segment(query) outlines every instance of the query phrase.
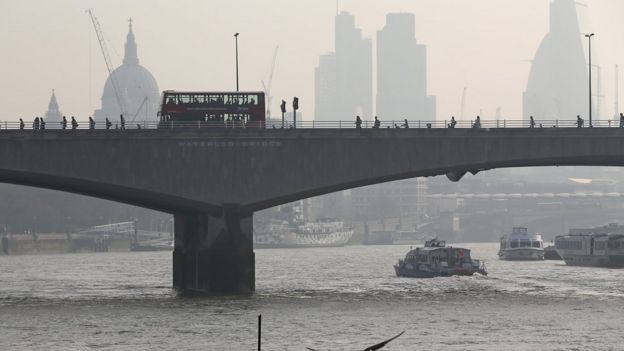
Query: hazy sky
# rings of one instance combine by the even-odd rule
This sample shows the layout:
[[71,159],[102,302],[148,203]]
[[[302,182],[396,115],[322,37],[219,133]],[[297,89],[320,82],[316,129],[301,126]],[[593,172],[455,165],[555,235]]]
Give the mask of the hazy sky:
[[[29,119],[46,111],[51,91],[55,87],[62,113],[86,119],[99,105],[107,72],[86,8],[93,8],[101,23],[114,64],[121,64],[129,16],[133,18],[140,62],[156,77],[160,89],[231,90],[235,89],[233,33],[239,32],[240,74],[241,90],[261,90],[261,80],[267,76],[275,46],[280,45],[273,84],[274,110],[278,109],[277,100],[298,95],[305,120],[313,118],[314,72],[319,55],[333,50],[334,17],[337,5],[335,0],[212,0],[208,1],[116,0],[1,0],[0,5],[0,41],[2,48],[0,59],[0,120]],[[467,117],[482,112],[483,118],[493,118],[498,105],[504,117],[517,119],[521,117],[522,95],[526,85],[531,60],[548,28],[548,0],[340,0],[338,7],[353,14],[365,36],[375,39],[377,30],[383,28],[386,12],[413,12],[416,17],[417,42],[427,45],[429,68],[429,93],[438,96],[438,120],[459,114],[462,89],[468,86]],[[595,54],[602,64],[607,112],[613,114],[614,64],[624,65],[624,0],[588,0],[582,17],[592,22],[582,30],[595,30]]]

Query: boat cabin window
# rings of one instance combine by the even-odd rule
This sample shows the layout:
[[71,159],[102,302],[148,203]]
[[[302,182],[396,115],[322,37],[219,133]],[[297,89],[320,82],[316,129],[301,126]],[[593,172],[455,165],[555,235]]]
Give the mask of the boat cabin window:
[[580,241],[556,241],[555,246],[557,249],[578,250],[583,249],[583,243]]
[[510,242],[511,246],[511,248],[518,248],[519,246],[519,242],[516,240],[514,240]]
[[542,247],[542,243],[539,241],[532,241],[532,247],[535,248],[540,248]]
[[619,249],[621,246],[621,242],[619,241],[609,241],[608,244],[608,248],[611,249]]
[[531,241],[529,240],[521,240],[520,243],[520,247],[531,247]]
[[602,241],[597,241],[599,242],[595,242],[595,250],[605,250],[606,246],[606,242]]

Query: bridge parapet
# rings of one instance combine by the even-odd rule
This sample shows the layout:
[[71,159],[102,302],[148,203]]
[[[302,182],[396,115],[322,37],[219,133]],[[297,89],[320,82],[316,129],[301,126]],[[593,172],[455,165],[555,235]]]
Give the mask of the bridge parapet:
[[[249,128],[264,129],[356,129],[356,120],[318,121],[286,121],[282,124],[282,120],[254,121],[247,122],[239,121],[168,121],[159,122],[152,120],[127,121],[123,125],[118,121],[112,121],[108,128],[105,122],[95,122],[91,124],[87,121],[77,121],[76,130],[109,130],[113,131],[155,129],[165,130],[170,129],[242,129]],[[556,119],[549,119],[535,120],[533,124],[528,120],[519,119],[481,120],[476,124],[476,119],[456,121],[453,125],[450,120],[402,120],[381,120],[377,128],[373,120],[361,120],[360,129],[385,129],[392,128],[399,129],[403,128],[418,129],[463,129],[486,128],[494,129],[521,128],[579,128],[578,120]],[[32,130],[40,131],[57,130],[74,131],[71,127],[64,129],[62,123],[57,121],[45,123],[44,128],[29,121],[22,124],[18,121],[0,121],[0,131],[19,130],[27,131]],[[592,128],[622,128],[622,121],[614,119],[594,120]],[[583,128],[590,126],[583,124]]]

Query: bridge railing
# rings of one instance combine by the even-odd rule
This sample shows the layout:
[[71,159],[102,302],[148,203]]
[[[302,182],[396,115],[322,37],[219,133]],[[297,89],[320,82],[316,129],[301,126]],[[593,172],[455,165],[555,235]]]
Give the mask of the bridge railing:
[[[112,130],[169,129],[200,129],[204,128],[219,129],[255,128],[278,129],[284,128],[311,129],[353,129],[357,127],[355,120],[329,121],[299,121],[295,124],[291,121],[287,121],[282,125],[282,121],[271,120],[267,121],[186,121],[133,121],[122,124],[118,121],[112,121],[108,128]],[[483,128],[578,128],[577,120],[536,120],[533,126],[527,120],[482,120],[476,126],[475,121],[461,120],[452,127],[458,129]],[[392,128],[410,128],[425,129],[430,128],[435,129],[450,128],[451,120],[422,121],[418,120],[381,120],[377,128],[383,129]],[[62,122],[57,121],[46,121],[45,127],[35,125],[32,121],[22,123],[18,121],[0,121],[0,131],[7,130],[37,130],[37,131],[66,129],[70,132],[73,128],[69,122],[64,129]],[[92,125],[87,121],[80,120],[74,129],[83,130],[88,129],[103,130],[107,129],[105,122],[99,121]],[[593,128],[620,128],[620,120],[593,120]],[[376,128],[374,122],[369,120],[363,120],[359,127],[363,129],[369,129]],[[583,127],[588,127],[589,123],[585,122]]]

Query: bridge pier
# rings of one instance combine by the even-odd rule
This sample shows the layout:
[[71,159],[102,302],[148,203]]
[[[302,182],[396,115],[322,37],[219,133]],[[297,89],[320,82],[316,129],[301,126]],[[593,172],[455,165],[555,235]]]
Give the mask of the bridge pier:
[[253,251],[253,226],[252,219],[253,215],[241,216],[238,211],[238,205],[224,205],[221,217],[208,214],[178,214],[174,215],[175,227],[175,243],[173,255],[173,287],[182,293],[228,294],[251,293],[255,290],[255,255]]

